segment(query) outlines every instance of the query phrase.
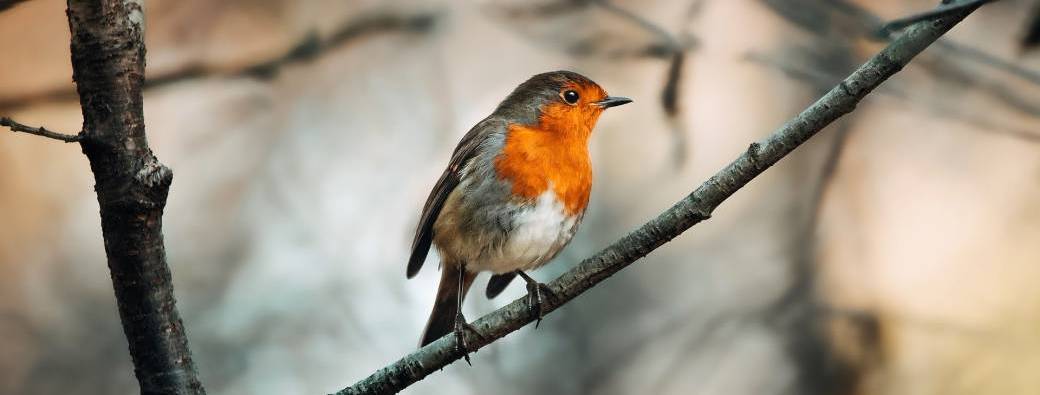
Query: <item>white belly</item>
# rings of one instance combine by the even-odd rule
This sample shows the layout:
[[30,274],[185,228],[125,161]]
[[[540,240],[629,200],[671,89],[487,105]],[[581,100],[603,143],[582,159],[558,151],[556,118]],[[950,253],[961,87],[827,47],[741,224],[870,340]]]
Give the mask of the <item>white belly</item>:
[[556,197],[550,188],[536,199],[535,204],[518,212],[512,222],[512,227],[505,242],[500,248],[489,251],[480,259],[468,262],[471,271],[490,271],[496,273],[503,273],[518,270],[527,270],[537,268],[553,258],[570,240],[576,231],[580,215],[568,216],[564,209],[564,205]]

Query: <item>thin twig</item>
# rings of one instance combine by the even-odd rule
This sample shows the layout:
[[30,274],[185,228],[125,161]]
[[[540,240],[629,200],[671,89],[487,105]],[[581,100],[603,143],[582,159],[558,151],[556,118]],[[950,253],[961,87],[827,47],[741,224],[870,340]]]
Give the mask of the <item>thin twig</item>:
[[[547,285],[557,297],[544,302],[542,312],[550,313],[679,235],[694,225],[709,218],[711,213],[727,198],[835,120],[854,110],[856,104],[885,80],[895,74],[913,58],[976,9],[970,6],[961,12],[950,14],[932,23],[916,24],[808,108],[765,139],[751,144],[745,152],[686,197],[649,222],[573,268]],[[383,394],[396,393],[462,357],[464,352],[457,347],[457,337],[449,334],[377,371],[370,376],[336,394]],[[473,352],[537,319],[527,298],[523,297],[475,321],[472,325],[482,334],[465,333],[465,341]]]
[[897,19],[884,24],[881,28],[882,34],[887,35],[893,32],[900,30],[920,21],[931,20],[963,10],[967,7],[978,6],[988,3],[998,1],[996,0],[970,0],[951,4],[943,4],[934,9],[913,15]]
[[51,131],[43,127],[31,127],[17,122],[7,117],[0,117],[0,126],[8,127],[14,132],[21,132],[35,135],[57,140],[63,141],[67,143],[78,142],[82,139],[83,134],[81,133],[74,135],[59,133]]

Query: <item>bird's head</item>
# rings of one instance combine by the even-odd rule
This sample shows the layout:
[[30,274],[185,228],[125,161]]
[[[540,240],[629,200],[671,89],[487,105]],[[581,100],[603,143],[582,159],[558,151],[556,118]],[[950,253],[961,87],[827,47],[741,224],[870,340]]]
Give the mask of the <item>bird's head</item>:
[[519,85],[496,109],[495,114],[511,121],[549,133],[573,133],[587,138],[604,109],[632,102],[629,98],[609,96],[604,89],[591,80],[577,73],[569,71],[554,71],[536,75]]

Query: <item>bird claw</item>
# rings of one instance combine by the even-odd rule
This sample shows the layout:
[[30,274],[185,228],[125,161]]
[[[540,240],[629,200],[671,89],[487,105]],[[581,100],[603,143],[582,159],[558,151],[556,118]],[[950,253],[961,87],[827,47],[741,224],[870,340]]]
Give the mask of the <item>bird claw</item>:
[[462,353],[464,358],[468,365],[473,366],[469,357],[470,350],[465,338],[465,331],[469,330],[482,340],[486,341],[487,339],[484,335],[477,331],[475,327],[468,323],[462,313],[460,311],[455,318],[455,323],[453,332],[456,337],[456,351]]
[[535,328],[537,329],[541,321],[545,315],[545,309],[546,297],[557,299],[556,295],[547,285],[540,283],[521,271],[517,272],[527,283],[528,299],[528,304],[532,315],[537,317]]

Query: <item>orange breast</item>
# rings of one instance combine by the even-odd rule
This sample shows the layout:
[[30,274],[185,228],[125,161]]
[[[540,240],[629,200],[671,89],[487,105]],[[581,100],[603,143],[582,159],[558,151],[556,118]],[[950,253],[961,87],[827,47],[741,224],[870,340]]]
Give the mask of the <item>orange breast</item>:
[[565,125],[557,125],[543,120],[538,126],[511,125],[508,130],[502,153],[496,158],[495,167],[499,176],[511,182],[513,194],[526,199],[534,199],[543,193],[551,186],[557,198],[563,203],[565,211],[568,215],[576,215],[583,212],[588,202],[591,187],[592,175],[587,144],[591,126],[569,124]]

